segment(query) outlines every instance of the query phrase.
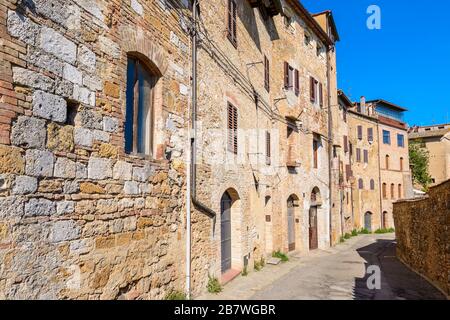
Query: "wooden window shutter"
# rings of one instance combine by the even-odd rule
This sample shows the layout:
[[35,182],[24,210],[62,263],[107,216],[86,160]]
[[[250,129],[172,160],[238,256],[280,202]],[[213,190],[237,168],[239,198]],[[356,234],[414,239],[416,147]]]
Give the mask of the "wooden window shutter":
[[363,151],[364,155],[364,163],[366,163],[367,165],[368,161],[368,150],[365,150]]
[[285,89],[289,89],[289,64],[286,62],[284,62],[284,85]]
[[236,4],[235,0],[228,0],[228,37],[229,39],[236,48],[237,45],[237,11]]
[[359,141],[360,140],[362,140],[363,136],[363,130],[362,126],[358,126],[357,129],[357,133]]
[[267,92],[270,92],[270,68],[269,62],[266,56],[264,56],[264,85]]
[[312,102],[315,102],[316,99],[315,94],[315,79],[312,77],[310,77],[310,98]]
[[299,72],[296,68],[295,71],[295,94],[298,96],[300,92],[299,83]]
[[368,128],[368,140],[369,142],[373,142],[374,139],[373,134],[373,128]]
[[271,161],[270,162],[271,154],[271,136],[269,131],[266,131],[266,164],[268,164],[269,165]]
[[229,103],[227,113],[228,117],[227,121],[228,129],[228,150],[233,153],[237,154],[237,147],[238,149],[237,142],[237,110],[233,105]]
[[344,151],[346,154],[349,150],[348,142],[348,138],[349,137],[345,136],[342,138],[344,139],[343,144],[344,142]]
[[352,174],[351,165],[346,165],[346,180],[349,181],[352,176]]
[[361,150],[362,149],[358,148],[356,150],[356,160],[357,162],[361,162]]
[[321,82],[319,85],[319,92],[320,106],[323,107],[323,86]]

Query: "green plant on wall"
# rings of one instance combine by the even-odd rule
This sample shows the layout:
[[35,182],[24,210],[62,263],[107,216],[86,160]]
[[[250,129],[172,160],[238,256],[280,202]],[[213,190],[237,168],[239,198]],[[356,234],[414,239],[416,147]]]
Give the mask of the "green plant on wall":
[[209,293],[219,293],[222,291],[222,287],[218,279],[214,277],[209,276],[208,284],[207,285],[207,289]]
[[415,182],[421,185],[426,192],[432,180],[428,170],[429,162],[429,153],[426,149],[421,146],[421,142],[419,141],[417,142],[413,142],[409,144],[409,154],[410,162],[412,166],[412,174],[414,182]]

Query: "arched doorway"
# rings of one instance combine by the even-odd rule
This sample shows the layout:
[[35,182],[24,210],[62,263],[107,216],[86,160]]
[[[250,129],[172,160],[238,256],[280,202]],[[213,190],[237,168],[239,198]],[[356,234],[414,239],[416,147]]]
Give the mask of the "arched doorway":
[[270,196],[266,196],[265,199],[265,243],[266,253],[270,255],[273,251],[273,237],[272,206],[272,200]]
[[309,211],[309,249],[312,250],[318,249],[318,208],[321,204],[321,197],[319,188],[315,187],[311,194],[311,203]]
[[364,218],[364,223],[365,229],[366,229],[370,232],[372,232],[372,213],[370,212],[366,212]]
[[297,196],[293,195],[292,195],[288,198],[287,203],[287,218],[288,240],[288,247],[289,251],[294,251],[296,248],[296,244],[295,225],[296,221],[295,214],[295,208],[299,206],[298,205],[299,200]]
[[222,197],[221,202],[221,272],[224,273],[231,269],[232,265],[231,246],[231,213],[232,199],[228,192],[225,192]]

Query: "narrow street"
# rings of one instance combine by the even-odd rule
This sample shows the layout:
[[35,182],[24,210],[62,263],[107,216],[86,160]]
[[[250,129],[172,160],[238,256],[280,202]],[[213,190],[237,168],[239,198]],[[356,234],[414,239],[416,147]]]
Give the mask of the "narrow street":
[[[295,300],[323,299],[340,300],[372,300],[387,299],[391,300],[446,299],[441,293],[426,281],[403,265],[395,256],[395,237],[392,233],[388,235],[363,235],[353,238],[338,246],[327,250],[317,250],[306,255],[294,254],[290,256],[290,261],[276,266],[268,265],[262,270],[258,272],[253,272],[246,277],[240,276],[225,286],[222,292],[216,295],[206,294],[198,299],[235,299],[252,300],[257,299],[276,300],[280,299]],[[371,265],[379,266],[381,270],[381,290],[369,290],[366,285],[367,279],[366,268]]]

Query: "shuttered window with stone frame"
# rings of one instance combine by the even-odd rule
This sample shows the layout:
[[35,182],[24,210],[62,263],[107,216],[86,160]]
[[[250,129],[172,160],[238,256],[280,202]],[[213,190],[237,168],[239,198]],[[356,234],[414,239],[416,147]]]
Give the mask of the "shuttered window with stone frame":
[[267,92],[270,92],[270,64],[268,59],[267,56],[264,56],[264,86]]
[[237,47],[237,5],[235,0],[228,0],[228,7],[227,22],[228,20],[227,36],[230,41],[233,45],[233,46]]
[[323,90],[323,86],[321,82],[319,85],[319,92],[320,106],[323,107],[324,103]]
[[227,112],[227,118],[228,140],[228,150],[233,153],[236,154],[238,153],[238,137],[237,133],[238,129],[238,113],[237,108],[232,105],[231,103],[228,103]]
[[149,156],[153,156],[154,109],[154,88],[157,82],[158,78],[142,61],[134,57],[128,57],[127,66],[126,110],[125,129],[125,152]]
[[271,164],[271,135],[269,131],[266,131],[266,164],[269,165]]

